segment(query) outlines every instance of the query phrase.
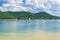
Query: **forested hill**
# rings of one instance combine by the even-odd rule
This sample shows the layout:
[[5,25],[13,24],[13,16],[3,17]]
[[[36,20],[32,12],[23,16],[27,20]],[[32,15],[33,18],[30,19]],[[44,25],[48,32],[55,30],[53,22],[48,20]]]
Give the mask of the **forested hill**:
[[15,19],[15,17],[11,15],[7,14],[3,13],[5,12],[0,12],[0,19]]
[[0,10],[0,19],[17,19],[15,18],[20,19],[60,19],[60,17],[51,15],[48,13],[44,12],[34,13],[22,11],[23,12],[10,12],[12,11],[5,12],[1,12]]

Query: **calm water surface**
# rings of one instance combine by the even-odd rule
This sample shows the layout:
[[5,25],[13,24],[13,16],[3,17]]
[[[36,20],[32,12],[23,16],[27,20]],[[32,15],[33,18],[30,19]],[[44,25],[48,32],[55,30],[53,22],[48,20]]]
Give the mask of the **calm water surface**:
[[40,31],[41,30],[49,32],[60,32],[60,20],[0,20],[0,32],[32,32],[38,30]]

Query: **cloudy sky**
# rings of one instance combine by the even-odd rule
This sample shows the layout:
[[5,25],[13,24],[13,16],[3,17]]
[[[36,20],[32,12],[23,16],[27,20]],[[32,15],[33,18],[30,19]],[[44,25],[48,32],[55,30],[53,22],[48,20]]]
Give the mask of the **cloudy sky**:
[[60,16],[60,0],[0,0],[0,11],[23,11],[36,12],[34,13],[39,12],[45,11],[53,15]]

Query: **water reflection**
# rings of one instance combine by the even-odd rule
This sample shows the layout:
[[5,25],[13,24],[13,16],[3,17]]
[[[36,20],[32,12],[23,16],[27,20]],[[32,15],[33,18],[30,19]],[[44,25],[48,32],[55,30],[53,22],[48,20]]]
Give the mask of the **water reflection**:
[[58,27],[57,26],[58,22],[55,20],[48,20],[50,21],[46,21],[45,27],[46,26],[45,28],[47,29],[44,30],[48,31],[50,31],[54,32],[58,31]]
[[60,20],[0,20],[0,32],[24,32],[31,31],[42,30],[51,32],[55,32],[60,31]]
[[2,25],[0,22],[0,32],[15,32],[16,30],[17,25],[17,21],[11,21],[13,20],[9,21],[7,20],[4,20],[0,21],[1,23],[2,21]]

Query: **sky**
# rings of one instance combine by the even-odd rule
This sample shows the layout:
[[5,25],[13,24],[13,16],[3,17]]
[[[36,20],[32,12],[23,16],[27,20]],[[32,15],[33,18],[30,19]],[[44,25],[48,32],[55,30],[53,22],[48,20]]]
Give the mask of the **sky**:
[[60,0],[0,0],[0,11],[27,11],[35,13],[44,11],[50,13],[52,15],[60,16]]

